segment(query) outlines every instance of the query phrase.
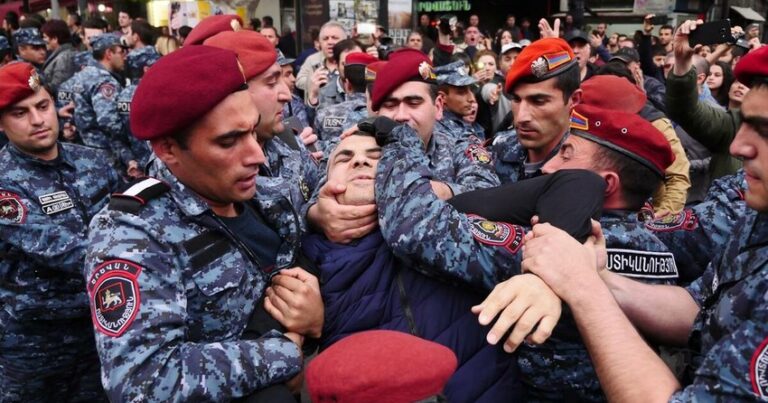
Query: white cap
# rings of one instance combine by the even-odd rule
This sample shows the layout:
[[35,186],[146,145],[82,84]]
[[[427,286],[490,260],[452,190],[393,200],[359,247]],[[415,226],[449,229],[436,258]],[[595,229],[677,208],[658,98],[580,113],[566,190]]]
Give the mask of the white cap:
[[515,42],[511,42],[502,46],[501,50],[501,54],[504,54],[511,50],[518,49],[516,50],[520,50],[524,47],[520,44]]

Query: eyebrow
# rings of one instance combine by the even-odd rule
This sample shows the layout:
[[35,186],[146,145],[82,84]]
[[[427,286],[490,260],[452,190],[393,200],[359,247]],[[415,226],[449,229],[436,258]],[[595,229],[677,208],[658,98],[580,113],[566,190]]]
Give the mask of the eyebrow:
[[413,95],[411,96],[407,96],[402,98],[390,97],[386,98],[383,103],[392,102],[400,102],[417,101],[421,100],[422,102],[425,98],[423,96],[417,95]]
[[[340,156],[354,156],[354,151],[347,149],[342,149],[338,151],[337,151],[335,155],[333,156],[333,160],[335,160]],[[382,151],[382,148],[377,146],[377,147],[370,148],[365,150],[365,153],[368,154]]]

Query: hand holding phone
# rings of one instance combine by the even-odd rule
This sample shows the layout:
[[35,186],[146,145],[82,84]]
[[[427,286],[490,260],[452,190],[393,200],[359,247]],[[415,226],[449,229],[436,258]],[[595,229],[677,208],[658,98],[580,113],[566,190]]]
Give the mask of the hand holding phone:
[[697,45],[709,45],[725,43],[734,43],[734,39],[731,33],[730,19],[722,20],[705,23],[697,26],[688,36],[688,40],[689,44],[692,48]]

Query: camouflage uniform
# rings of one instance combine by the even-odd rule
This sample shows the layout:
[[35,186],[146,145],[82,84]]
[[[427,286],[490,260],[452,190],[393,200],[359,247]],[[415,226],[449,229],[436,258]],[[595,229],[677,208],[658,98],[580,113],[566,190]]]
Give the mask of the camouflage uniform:
[[493,155],[496,162],[495,169],[502,183],[508,183],[541,175],[540,168],[543,164],[558,153],[561,145],[567,136],[567,133],[547,158],[538,167],[535,172],[526,173],[527,152],[519,141],[515,129],[498,132],[494,137],[492,148]]
[[[347,100],[341,103],[319,109],[317,111],[314,123],[315,130],[323,144],[330,140],[340,136],[342,132],[368,116],[366,104],[366,95],[363,93],[352,93],[347,95]],[[325,149],[324,144],[321,149]]]
[[91,51],[87,50],[85,51],[79,52],[74,56],[73,60],[75,64],[75,71],[78,72],[82,71],[84,68],[89,66],[96,67],[100,64],[95,60]]
[[[508,223],[490,221],[476,215],[460,213],[447,203],[440,202],[432,192],[429,180],[432,176],[427,159],[417,146],[420,142],[413,131],[402,126],[394,129],[395,145],[385,147],[378,168],[375,191],[382,234],[394,253],[410,265],[430,275],[462,282],[488,291],[498,283],[520,272],[521,246],[526,228]],[[533,400],[575,400],[599,401],[604,399],[587,351],[581,340],[574,320],[567,310],[549,341],[541,346],[524,346],[519,353],[521,371]],[[636,214],[624,211],[607,211],[601,218],[608,249],[608,268],[620,274],[653,283],[675,283],[678,275],[673,256],[662,242],[644,229]]]
[[340,76],[338,70],[335,70],[328,74],[328,83],[319,89],[317,109],[321,109],[344,102],[347,98],[342,86]]
[[730,238],[722,254],[716,258],[701,277],[686,289],[701,309],[694,323],[688,345],[698,352],[688,377],[689,385],[672,396],[670,401],[677,402],[702,401],[764,401],[768,395],[768,376],[766,372],[768,357],[768,305],[766,298],[768,287],[766,280],[766,259],[768,255],[768,222],[765,215],[749,209],[736,224],[737,229]]
[[723,249],[734,229],[734,225],[746,214],[747,209],[743,192],[746,187],[743,170],[739,170],[736,174],[723,177],[713,182],[704,201],[680,212],[657,220],[647,222],[645,226],[664,242],[674,254],[681,276],[682,283],[687,284],[699,278],[709,264]]
[[0,169],[3,173],[0,183],[0,305],[0,401],[61,401],[74,400],[91,401],[104,399],[98,373],[99,367],[89,317],[87,296],[82,275],[86,245],[86,229],[91,218],[106,204],[109,194],[119,186],[117,175],[107,163],[103,152],[71,144],[59,144],[59,158],[52,161],[43,161],[24,154],[11,143],[0,151]]
[[437,121],[439,130],[448,133],[464,138],[472,136],[476,137],[484,141],[485,137],[484,129],[477,123],[471,123],[464,121],[461,117],[446,109],[443,110],[443,118]]
[[302,127],[310,127],[309,116],[308,117],[307,107],[305,104],[303,99],[294,94],[291,94],[291,100],[284,105],[283,110],[283,114],[284,118],[295,117],[300,121]]
[[152,169],[158,179],[148,178],[130,187],[123,195],[115,195],[112,202],[92,220],[85,270],[105,388],[111,401],[179,402],[184,401],[224,401],[248,395],[258,389],[288,380],[301,370],[301,353],[296,345],[277,331],[271,331],[254,340],[241,340],[246,323],[262,297],[271,276],[280,269],[294,265],[299,245],[299,225],[291,207],[284,198],[267,198],[257,195],[251,204],[263,216],[265,223],[276,230],[283,241],[273,271],[261,266],[256,258],[237,236],[212,213],[208,205],[176,179],[160,161],[154,160]]
[[[297,212],[301,212],[303,218],[309,206],[307,204],[314,191],[319,188],[321,178],[324,174],[320,172],[318,165],[308,152],[304,150],[300,151],[292,149],[280,139],[276,137],[264,143],[263,150],[267,159],[267,163],[261,166],[260,171],[256,181],[259,194],[274,197],[282,196],[288,199]],[[305,229],[305,223],[302,218],[300,225]]]
[[97,68],[90,66],[75,75],[77,83],[82,84],[83,92],[73,91],[75,103],[74,121],[83,144],[90,147],[109,150],[115,163],[127,166],[129,161],[136,159],[124,134],[121,119],[118,112],[116,99],[122,88],[117,78],[100,64]]

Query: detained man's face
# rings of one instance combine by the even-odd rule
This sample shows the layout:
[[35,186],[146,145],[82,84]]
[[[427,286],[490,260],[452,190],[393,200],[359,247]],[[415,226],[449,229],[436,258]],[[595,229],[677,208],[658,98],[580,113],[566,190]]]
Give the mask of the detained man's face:
[[347,188],[345,192],[337,196],[337,201],[343,205],[363,205],[375,203],[374,186],[377,165],[381,155],[381,150],[373,137],[362,135],[353,135],[342,140],[330,156],[328,163],[328,180],[344,184]]

